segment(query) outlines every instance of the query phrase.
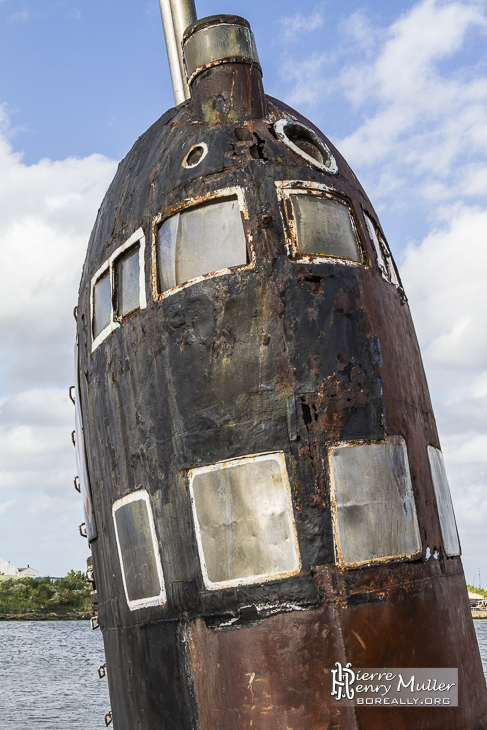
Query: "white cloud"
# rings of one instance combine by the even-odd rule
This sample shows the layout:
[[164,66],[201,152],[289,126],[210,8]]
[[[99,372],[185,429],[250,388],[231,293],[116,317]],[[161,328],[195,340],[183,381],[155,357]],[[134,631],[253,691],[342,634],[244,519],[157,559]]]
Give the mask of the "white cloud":
[[0,168],[2,172],[0,183],[0,246],[2,253],[2,265],[0,269],[0,336],[9,347],[3,353],[10,383],[20,387],[34,383],[55,383],[72,371],[72,344],[74,340],[74,321],[72,314],[77,298],[79,280],[89,234],[105,189],[115,170],[115,163],[100,155],[93,154],[83,159],[69,158],[62,161],[41,160],[37,165],[24,166],[21,156],[13,151],[6,135],[0,133]]
[[8,18],[10,22],[17,22],[24,23],[29,21],[33,16],[33,15],[28,9],[24,8]]
[[464,553],[464,563],[470,574],[485,562],[485,529],[479,530],[487,523],[487,342],[485,320],[485,270],[487,263],[486,233],[487,229],[487,210],[464,206],[450,211],[450,218],[436,228],[418,245],[411,244],[406,250],[401,271],[423,352],[428,379],[433,388],[433,401]]
[[[72,484],[77,465],[70,435],[74,427],[74,409],[67,392],[74,379],[73,358],[75,327],[72,311],[77,301],[78,287],[89,235],[105,190],[116,169],[116,162],[95,154],[82,159],[70,158],[59,161],[44,159],[33,165],[24,165],[21,155],[13,150],[8,135],[8,120],[4,108],[0,107],[0,252],[0,339],[2,343],[0,397],[0,493],[3,499],[0,505],[0,554],[6,547],[17,563],[37,563],[41,572],[65,572],[72,567],[82,568],[86,544],[77,543],[76,527],[81,521],[81,504]],[[65,548],[60,556],[59,547],[63,540]]]
[[[419,241],[408,243],[400,269],[422,349],[464,549],[465,564],[471,572],[474,561],[485,560],[487,542],[480,528],[487,523],[487,346],[485,317],[487,254],[487,59],[485,39],[487,32],[487,3],[483,0],[420,0],[388,27],[380,26],[365,9],[348,16],[341,24],[337,41],[313,57],[305,56],[302,61],[286,59],[283,76],[287,87],[286,101],[302,110],[307,106],[322,110],[328,129],[338,107],[337,118],[352,120],[343,132],[339,127],[334,141],[362,181],[373,202],[394,227],[393,218],[401,216],[415,231]],[[395,230],[408,239],[407,228],[400,232],[397,224]]]
[[13,499],[5,503],[0,504],[0,514],[2,514],[6,512],[8,508],[15,504],[17,500],[15,499]]
[[487,343],[485,319],[485,271],[487,267],[486,233],[487,229],[487,210],[463,207],[451,212],[452,220],[435,229],[417,246],[411,244],[406,250],[401,269],[402,277],[412,305],[416,328],[428,363],[439,367],[476,368],[487,368]]
[[312,13],[305,15],[298,13],[292,16],[287,16],[282,18],[278,21],[282,29],[284,40],[289,41],[295,40],[297,36],[309,33],[323,26],[324,22],[324,15],[318,6]]
[[[301,62],[291,57],[286,49],[282,65],[286,88],[285,98],[288,103],[304,111],[308,107],[321,107],[328,126],[346,97],[349,106],[348,116],[355,120],[348,133],[341,133],[334,141],[364,182],[369,195],[397,208],[404,196],[424,207],[425,202],[435,204],[467,196],[477,200],[487,192],[485,165],[480,167],[478,157],[485,160],[487,153],[487,78],[485,74],[487,59],[471,58],[468,51],[475,41],[484,48],[487,31],[487,7],[485,2],[474,0],[421,0],[388,27],[377,26],[362,9],[346,18],[337,39],[327,36],[326,49],[317,53],[307,51]],[[346,110],[341,110],[342,117],[347,115]]]
[[[471,33],[476,33],[481,37],[487,33],[487,16],[485,3],[469,2],[441,2],[437,0],[424,0],[415,5],[410,12],[391,25],[383,42],[375,46],[376,54],[368,60],[360,59],[347,67],[340,76],[344,91],[357,111],[361,111],[364,117],[359,127],[339,142],[339,148],[355,167],[379,165],[397,179],[396,187],[402,187],[402,193],[414,197],[413,191],[403,189],[414,180],[416,197],[427,196],[432,203],[459,197],[483,195],[486,187],[485,172],[478,169],[477,154],[485,159],[487,147],[487,81],[483,68],[463,58],[460,52],[468,50]],[[382,197],[388,197],[388,188],[380,183],[375,192]],[[442,64],[455,58],[454,69]]]

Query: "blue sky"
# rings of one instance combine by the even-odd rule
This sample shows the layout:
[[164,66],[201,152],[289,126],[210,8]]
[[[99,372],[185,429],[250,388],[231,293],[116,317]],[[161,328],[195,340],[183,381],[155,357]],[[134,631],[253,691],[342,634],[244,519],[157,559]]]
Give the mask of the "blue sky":
[[[479,568],[487,586],[487,329],[484,322],[487,212],[487,0],[455,0],[312,2],[247,2],[196,0],[199,17],[221,12],[241,14],[249,20],[256,36],[266,91],[297,108],[321,128],[343,152],[372,199],[401,270],[422,349],[456,511],[468,582],[477,581]],[[29,563],[41,572],[59,575],[73,567],[82,569],[88,550],[75,529],[82,519],[78,497],[71,485],[76,468],[70,438],[74,416],[66,391],[73,381],[74,307],[87,240],[105,190],[119,162],[135,141],[173,102],[157,0],[96,1],[0,0],[0,254],[0,555],[19,567]]]

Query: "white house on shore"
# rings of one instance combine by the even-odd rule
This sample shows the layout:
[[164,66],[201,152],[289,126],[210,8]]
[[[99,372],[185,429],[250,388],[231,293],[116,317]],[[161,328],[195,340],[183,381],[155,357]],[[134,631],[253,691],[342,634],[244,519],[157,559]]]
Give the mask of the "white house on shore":
[[18,569],[19,573],[19,577],[31,577],[36,578],[41,577],[39,572],[27,565],[27,567],[25,568],[20,568]]
[[3,577],[14,577],[18,578],[23,577],[31,577],[36,578],[41,577],[39,572],[29,566],[29,565],[25,568],[17,568],[8,561],[0,557],[0,577],[3,573]]
[[7,576],[12,577],[19,577],[19,569],[15,567],[9,562],[0,557],[0,572]]

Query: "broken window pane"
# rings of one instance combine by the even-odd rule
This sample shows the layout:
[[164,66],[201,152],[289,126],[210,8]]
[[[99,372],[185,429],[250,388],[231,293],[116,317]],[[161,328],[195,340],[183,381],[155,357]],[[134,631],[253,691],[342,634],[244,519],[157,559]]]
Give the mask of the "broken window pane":
[[361,261],[361,256],[353,228],[349,211],[347,206],[333,199],[303,194],[292,194],[291,198],[295,222],[297,252],[303,254],[316,254],[347,259],[355,261]]
[[200,276],[224,269],[247,264],[246,240],[238,200],[234,199],[212,201],[205,205],[189,209],[167,219],[159,229],[158,242],[159,285],[161,292]]
[[448,556],[456,556],[461,554],[460,546],[449,486],[444,465],[443,454],[440,450],[428,445],[428,454],[434,489],[437,503],[440,525],[445,551]]
[[139,246],[132,248],[126,253],[121,256],[116,262],[116,280],[117,302],[117,312],[118,316],[123,316],[136,309],[140,306],[140,296],[139,292],[140,288],[139,275]]
[[159,605],[165,602],[165,594],[159,553],[149,499],[148,493],[144,490],[125,497],[114,504],[113,511],[119,555],[121,564],[127,601],[131,609],[150,605]]
[[205,582],[208,588],[257,582],[268,579],[275,579],[296,573],[301,567],[293,516],[289,482],[283,454],[267,454],[261,456],[245,458],[191,470],[191,487],[195,520],[197,527],[198,544]]
[[391,254],[389,252],[389,260],[388,258],[390,276],[390,280],[393,285],[397,287],[400,287],[401,285],[397,271]]
[[110,324],[111,318],[111,297],[110,274],[110,270],[108,269],[98,280],[95,284],[93,292],[93,334],[95,338]]
[[386,259],[373,222],[368,215],[364,214],[364,218],[366,223],[369,234],[369,236],[374,248],[379,268],[385,279],[389,279],[388,265],[387,264]]
[[382,558],[403,557],[414,555],[419,552],[421,546],[405,442],[399,437],[391,437],[387,443],[344,446],[333,448],[331,452],[332,483],[334,488],[336,501],[335,514],[339,551],[345,564],[365,563]]

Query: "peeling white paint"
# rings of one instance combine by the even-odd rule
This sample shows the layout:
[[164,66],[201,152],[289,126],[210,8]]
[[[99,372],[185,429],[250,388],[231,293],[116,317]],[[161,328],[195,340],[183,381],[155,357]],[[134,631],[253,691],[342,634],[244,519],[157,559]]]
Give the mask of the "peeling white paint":
[[[297,120],[290,118],[283,118],[274,123],[274,129],[279,139],[287,145],[292,150],[310,164],[320,170],[329,174],[336,174],[339,170],[335,159],[325,142],[318,137],[314,131]],[[290,125],[295,128],[302,130],[312,143],[320,152],[324,157],[327,162],[321,163],[296,145],[289,137],[286,132],[286,127]]]

